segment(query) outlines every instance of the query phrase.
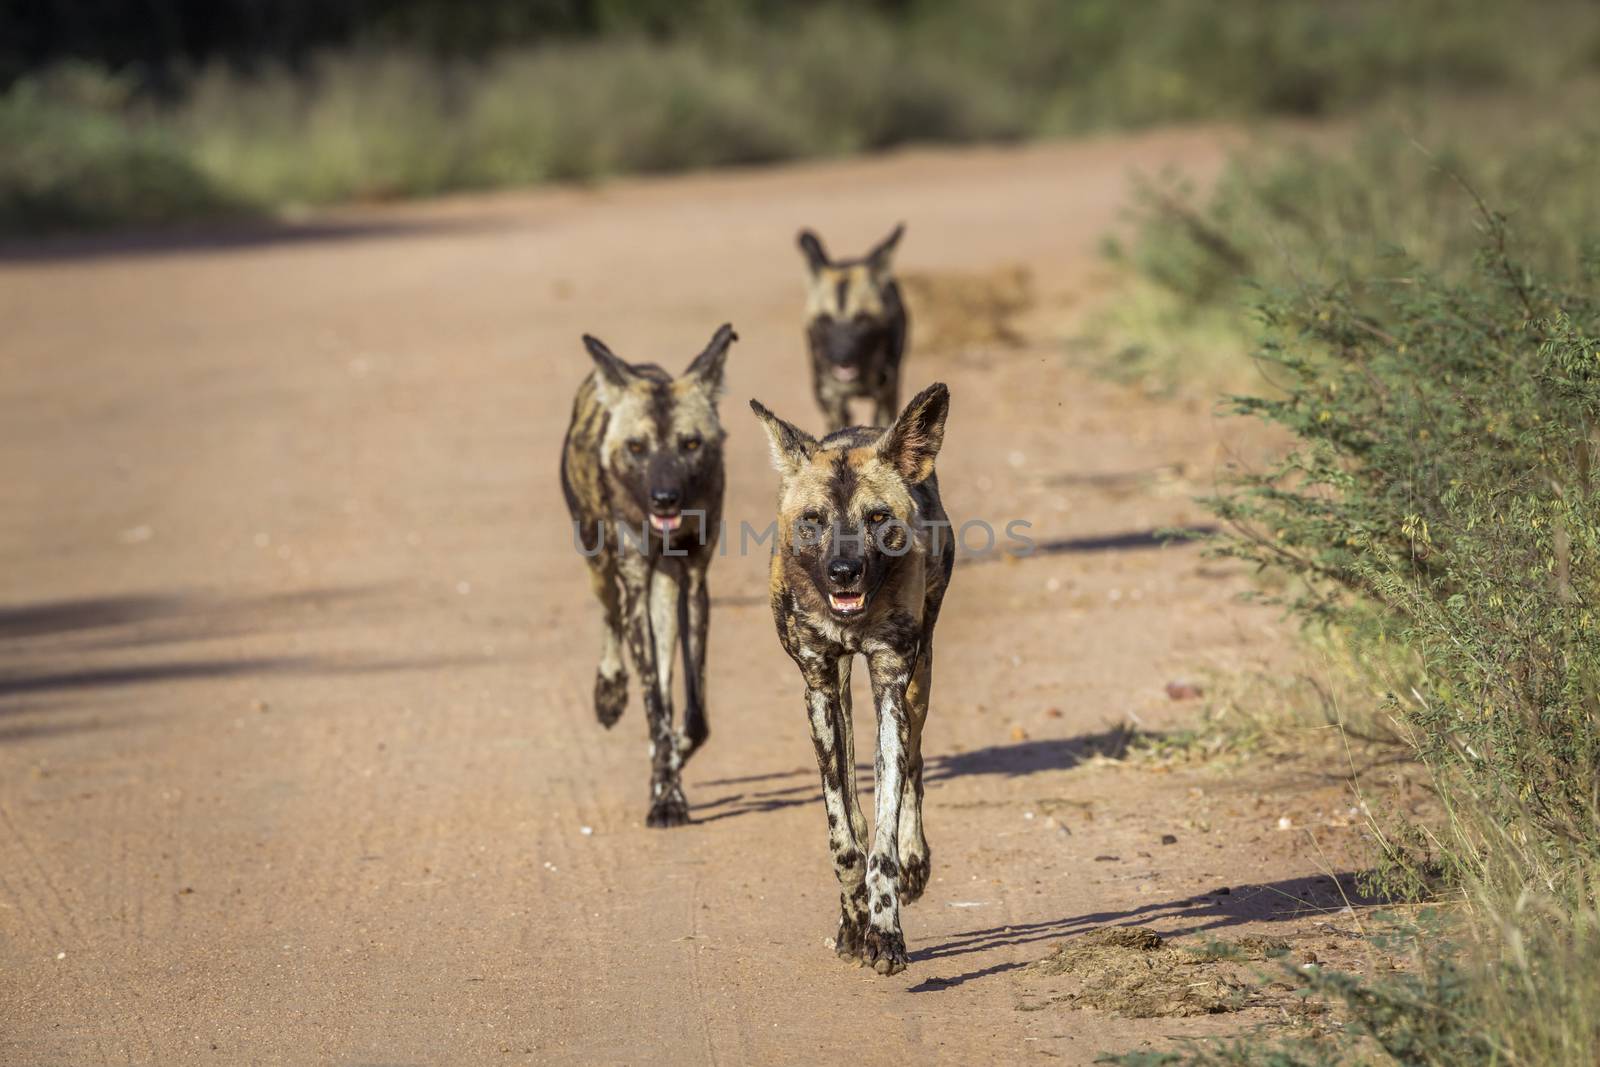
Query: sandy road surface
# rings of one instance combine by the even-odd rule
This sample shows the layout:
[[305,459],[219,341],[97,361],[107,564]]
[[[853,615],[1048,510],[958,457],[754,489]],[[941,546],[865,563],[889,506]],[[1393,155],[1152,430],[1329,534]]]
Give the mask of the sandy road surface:
[[[711,743],[686,774],[697,825],[666,833],[642,827],[648,768],[639,698],[613,733],[597,727],[588,702],[599,626],[559,499],[556,459],[588,329],[626,356],[680,367],[725,318],[743,335],[729,362],[729,517],[766,521],[775,484],[747,396],[814,427],[802,369],[796,227],[810,223],[847,250],[908,219],[901,266],[931,272],[1027,263],[1050,301],[1079,296],[1133,169],[1179,163],[1203,176],[1221,160],[1217,136],[1193,131],[1012,151],[944,153],[357,212],[286,239],[211,238],[12,252],[0,264],[0,1062],[8,1064],[654,1062],[973,1062],[1051,1054],[1073,1063],[1152,1040],[1242,1026],[1241,1018],[1137,1021],[1063,1009],[1028,1011],[1028,963],[1062,936],[1142,919],[1179,932],[1274,919],[1320,862],[1270,834],[1194,830],[1194,781],[1087,761],[1094,738],[1131,711],[1156,726],[1180,714],[1160,686],[1199,665],[1248,663],[1271,643],[1269,617],[1244,611],[1192,549],[1155,550],[1128,535],[1200,518],[1187,483],[1145,475],[1183,462],[1203,483],[1220,439],[1208,412],[1156,406],[1071,370],[1057,347],[909,358],[910,385],[946,379],[954,397],[940,480],[953,517],[1026,518],[1066,550],[1023,562],[959,565],[941,624],[927,807],[936,881],[905,919],[913,967],[891,980],[842,966],[825,947],[837,909],[797,678],[772,635],[762,554],[727,556],[712,569]],[[1267,887],[1200,905],[1194,893],[1249,880]]]

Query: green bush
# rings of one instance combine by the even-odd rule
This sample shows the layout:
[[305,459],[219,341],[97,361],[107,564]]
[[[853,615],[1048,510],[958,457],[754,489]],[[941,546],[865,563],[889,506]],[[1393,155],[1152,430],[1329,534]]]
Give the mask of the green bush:
[[1600,234],[1600,199],[1591,195],[1591,177],[1600,167],[1600,122],[1570,101],[1559,100],[1530,115],[1527,104],[1459,109],[1408,122],[1387,119],[1366,123],[1343,148],[1306,144],[1258,146],[1238,155],[1204,199],[1178,174],[1144,179],[1136,191],[1134,238],[1112,250],[1142,284],[1102,328],[1114,356],[1107,369],[1160,390],[1186,383],[1234,388],[1262,383],[1249,377],[1252,322],[1243,312],[1262,287],[1344,285],[1355,299],[1393,267],[1392,254],[1400,248],[1447,280],[1459,279],[1471,268],[1483,237],[1469,190],[1452,175],[1465,172],[1488,201],[1509,207],[1518,257],[1533,269],[1558,278],[1576,278],[1589,235]]
[[[1301,149],[1236,163],[1202,209],[1168,185],[1147,192],[1141,233],[1125,257],[1188,314],[1210,324],[1229,314],[1242,337],[1247,298],[1266,341],[1254,357],[1270,395],[1239,398],[1235,410],[1279,425],[1299,444],[1286,459],[1209,502],[1235,532],[1223,550],[1298,581],[1294,606],[1355,642],[1399,639],[1416,657],[1423,675],[1393,710],[1450,795],[1469,796],[1499,825],[1518,825],[1542,883],[1553,886],[1600,857],[1594,810],[1600,791],[1600,698],[1594,695],[1600,655],[1587,653],[1600,580],[1591,436],[1600,413],[1600,312],[1592,294],[1600,209],[1588,178],[1600,162],[1600,138],[1591,127],[1530,133],[1490,151],[1481,142],[1429,155],[1390,127],[1381,127],[1343,154]],[[1488,213],[1456,168],[1516,209],[1515,241],[1506,220]]]
[[[1227,528],[1215,549],[1273,574],[1286,604],[1361,655],[1384,661],[1393,688],[1382,707],[1432,777],[1441,812],[1413,833],[1442,882],[1454,950],[1444,951],[1436,934],[1411,933],[1411,969],[1387,980],[1312,974],[1307,991],[1340,1005],[1344,1038],[1195,1047],[1177,1059],[1195,1063],[1589,1064],[1600,1041],[1600,975],[1591,962],[1600,945],[1600,646],[1594,641],[1600,587],[1600,307],[1599,208],[1590,192],[1597,139],[1579,126],[1558,135],[1529,131],[1498,144],[1486,137],[1430,157],[1390,131],[1361,139],[1348,154],[1298,151],[1236,166],[1204,209],[1163,187],[1150,192],[1143,231],[1126,254],[1182,311],[1208,322],[1253,303],[1263,391],[1231,401],[1233,411],[1277,425],[1295,444],[1282,461],[1240,477],[1208,502]],[[1477,186],[1514,208],[1515,228],[1481,203]],[[1413,865],[1416,857],[1390,839],[1390,861]]]
[[22,81],[0,97],[0,233],[30,233],[121,224],[156,224],[241,212],[245,206],[197,166],[184,146],[162,129],[141,124],[118,114],[126,95],[121,85],[89,72],[69,69],[57,72],[55,79]]
[[[1262,308],[1270,340],[1260,355],[1282,395],[1238,400],[1236,409],[1287,428],[1301,444],[1274,468],[1247,477],[1236,492],[1211,499],[1211,506],[1236,532],[1223,551],[1292,574],[1304,584],[1295,606],[1310,616],[1349,620],[1352,606],[1382,605],[1399,636],[1421,657],[1424,687],[1398,703],[1420,756],[1453,789],[1484,805],[1485,818],[1529,831],[1528,858],[1549,885],[1600,860],[1594,802],[1600,788],[1600,646],[1592,640],[1600,586],[1600,490],[1593,473],[1596,421],[1600,416],[1600,305],[1584,290],[1546,281],[1505,254],[1503,221],[1485,223],[1494,241],[1465,279],[1447,282],[1398,254],[1360,290],[1343,285],[1301,292]],[[1457,857],[1475,868],[1480,843],[1463,842]]]

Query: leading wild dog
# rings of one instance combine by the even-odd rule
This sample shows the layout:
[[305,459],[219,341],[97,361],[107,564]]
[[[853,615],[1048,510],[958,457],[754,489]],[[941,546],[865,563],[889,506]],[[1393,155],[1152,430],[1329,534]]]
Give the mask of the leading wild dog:
[[[818,441],[753,401],[751,406],[768,430],[775,465],[781,474],[778,531],[771,567],[771,602],[781,643],[800,670],[824,796],[833,866],[841,887],[841,918],[835,946],[841,958],[858,958],[885,976],[904,969],[907,961],[899,904],[916,900],[928,884],[931,857],[922,827],[923,771],[921,740],[929,704],[935,626],[952,570],[955,550],[934,471],[948,410],[948,389],[937,383],[916,396],[889,429],[857,428],[837,431]],[[870,852],[865,851],[866,823],[857,801],[850,687],[852,661],[857,653],[866,656],[878,728],[875,762],[875,826]]]
[[898,409],[900,367],[907,342],[908,318],[891,270],[892,255],[904,231],[903,223],[861,259],[831,261],[818,237],[810,230],[802,230],[797,239],[808,266],[806,332],[811,361],[813,391],[831,432],[853,424],[847,407],[853,398],[874,401],[873,426],[886,426]]
[[[652,765],[648,826],[669,827],[688,823],[689,811],[680,778],[682,766],[708,738],[705,692],[709,599],[707,571],[717,543],[724,489],[723,432],[717,411],[727,350],[737,335],[725,324],[677,380],[655,364],[628,364],[592,335],[582,339],[596,366],[579,387],[563,449],[562,486],[581,552],[587,557],[594,592],[603,609],[604,625],[594,696],[596,716],[607,729],[619,719],[627,704],[627,675],[622,651],[625,644],[643,686]],[[680,639],[686,680],[684,730],[674,729],[672,699],[674,659]]]

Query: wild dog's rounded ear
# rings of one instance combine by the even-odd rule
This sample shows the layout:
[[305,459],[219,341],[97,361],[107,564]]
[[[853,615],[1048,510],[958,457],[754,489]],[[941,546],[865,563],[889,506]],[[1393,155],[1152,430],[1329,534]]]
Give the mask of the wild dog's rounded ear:
[[926,480],[933,472],[936,457],[942,445],[949,400],[948,388],[942,383],[934,383],[915,396],[880,441],[877,449],[879,457],[892,466],[910,483],[915,484]]
[[768,432],[774,467],[785,477],[791,476],[800,470],[815,452],[818,442],[810,435],[778,417],[758,401],[752,398],[750,406]]
[[820,240],[811,229],[803,229],[798,233],[797,244],[806,258],[809,269],[814,273],[829,265],[829,260],[826,252]]
[[624,388],[636,377],[627,363],[613,353],[604,343],[592,335],[584,334],[582,339],[586,348],[603,378],[608,384],[620,388]]
[[723,381],[723,374],[727,352],[731,343],[740,339],[730,324],[726,323],[719,327],[706,347],[691,363],[685,371],[685,377],[696,380],[715,397],[721,393]]
[[871,250],[865,258],[874,270],[885,270],[889,265],[894,251],[903,235],[906,225],[902,222],[897,224],[892,232],[875,246]]

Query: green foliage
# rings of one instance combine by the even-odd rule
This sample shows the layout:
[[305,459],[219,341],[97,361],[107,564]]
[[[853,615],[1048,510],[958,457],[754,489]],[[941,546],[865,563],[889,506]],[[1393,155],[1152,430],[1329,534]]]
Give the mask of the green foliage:
[[[1313,1038],[1190,1047],[1169,1063],[1589,1064],[1600,1044],[1600,926],[1594,909],[1600,878],[1600,656],[1593,634],[1600,595],[1600,490],[1594,465],[1600,440],[1600,264],[1593,253],[1600,217],[1590,178],[1600,153],[1592,125],[1580,122],[1557,133],[1523,129],[1497,143],[1489,128],[1431,157],[1390,130],[1362,137],[1348,154],[1299,150],[1236,166],[1204,209],[1169,185],[1151,189],[1143,230],[1126,255],[1177,308],[1211,322],[1249,298],[1255,307],[1262,394],[1233,399],[1235,412],[1277,425],[1295,445],[1279,463],[1246,474],[1208,502],[1228,528],[1217,550],[1260,567],[1284,603],[1391,682],[1381,710],[1432,776],[1441,814],[1384,839],[1395,880],[1438,891],[1439,872],[1455,901],[1445,938],[1437,927],[1397,930],[1410,960],[1399,973],[1306,976],[1306,993],[1332,1005],[1344,1028]],[[1486,208],[1473,189],[1512,207],[1515,226]]]
[[[1260,356],[1282,395],[1239,399],[1236,410],[1282,425],[1301,443],[1286,459],[1209,503],[1235,532],[1221,550],[1300,579],[1294,606],[1309,616],[1351,622],[1352,610],[1380,604],[1423,665],[1420,687],[1396,704],[1419,756],[1451,786],[1468,792],[1493,821],[1524,826],[1536,868],[1551,880],[1600,860],[1593,803],[1600,785],[1600,653],[1593,639],[1600,586],[1600,490],[1591,474],[1600,406],[1600,307],[1587,292],[1547,282],[1508,257],[1503,220],[1489,217],[1490,246],[1463,281],[1447,282],[1397,254],[1360,289],[1342,284],[1301,291],[1262,306],[1269,339]],[[1475,865],[1477,842],[1451,854]]]
[[125,98],[125,86],[81,70],[66,67],[48,81],[25,81],[0,97],[0,232],[25,233],[120,224],[151,224],[241,212],[244,206],[233,196],[223,192],[168,132],[119,119],[114,112]]
[[1240,311],[1257,300],[1261,287],[1342,285],[1359,301],[1366,287],[1395,267],[1394,251],[1400,249],[1447,280],[1457,280],[1470,270],[1483,239],[1472,197],[1452,173],[1466,173],[1490,203],[1509,206],[1520,259],[1534,270],[1559,278],[1577,277],[1590,235],[1600,234],[1600,200],[1590,195],[1591,177],[1600,167],[1600,128],[1586,104],[1590,86],[1573,99],[1545,98],[1538,109],[1521,100],[1509,106],[1472,105],[1465,109],[1440,109],[1420,120],[1369,122],[1340,149],[1305,144],[1253,149],[1238,155],[1203,201],[1179,175],[1146,180],[1137,188],[1134,237],[1110,250],[1139,280],[1136,301],[1127,301],[1101,329],[1116,356],[1108,369],[1160,391],[1189,383],[1222,387],[1261,386],[1247,357],[1256,325]]
[[[1498,85],[1537,90],[1600,67],[1600,11],[1577,0],[1536,0],[1518,7],[1491,0],[1079,0],[889,0],[867,4],[732,0],[642,4],[556,0],[539,4],[451,5],[415,0],[365,22],[347,5],[332,5],[305,26],[312,42],[341,42],[341,52],[223,42],[211,59],[144,83],[100,74],[127,91],[98,95],[61,92],[57,75],[34,76],[0,93],[0,109],[29,115],[0,129],[0,201],[22,205],[0,219],[0,229],[34,229],[203,214],[244,202],[266,211],[286,205],[847,154],[914,142],[989,142],[1164,121],[1338,112],[1399,92]],[[109,192],[132,179],[138,196]]]

